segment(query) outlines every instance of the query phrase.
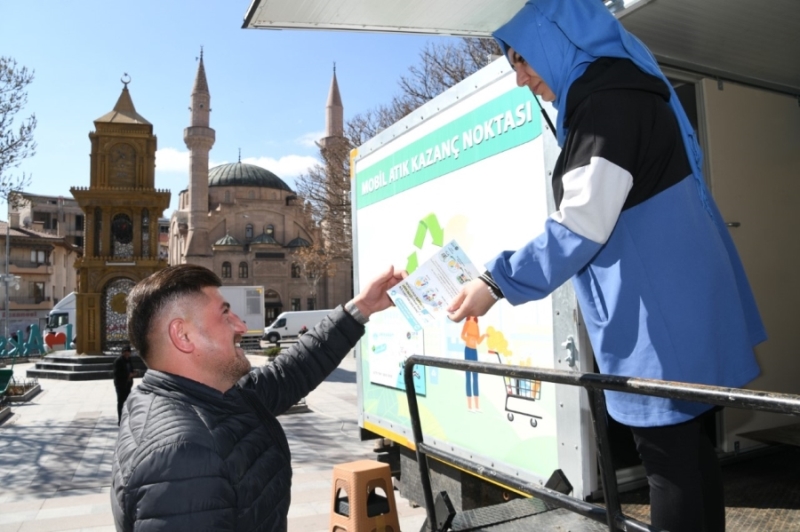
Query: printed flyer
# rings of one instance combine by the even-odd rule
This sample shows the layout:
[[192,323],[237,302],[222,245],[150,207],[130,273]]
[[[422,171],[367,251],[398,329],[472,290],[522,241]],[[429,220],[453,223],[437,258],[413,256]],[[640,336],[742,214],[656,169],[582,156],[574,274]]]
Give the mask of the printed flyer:
[[438,323],[447,315],[447,307],[460,291],[462,285],[478,277],[479,273],[461,247],[453,239],[427,261],[414,270],[405,280],[388,291],[390,297],[416,333],[427,326]]

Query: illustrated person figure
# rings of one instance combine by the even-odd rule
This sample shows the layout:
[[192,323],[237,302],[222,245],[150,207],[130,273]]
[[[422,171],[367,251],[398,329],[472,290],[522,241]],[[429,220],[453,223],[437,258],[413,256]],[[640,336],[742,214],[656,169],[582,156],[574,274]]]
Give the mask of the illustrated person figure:
[[115,359],[114,366],[114,383],[117,399],[118,425],[120,424],[122,408],[132,389],[133,385],[133,380],[136,375],[130,358],[131,352],[131,348],[128,343],[122,347],[121,354]]
[[386,292],[407,275],[388,268],[345,305],[338,307],[270,364],[253,369],[239,344],[247,328],[220,293],[221,280],[215,273],[199,265],[183,264],[162,269],[138,283],[128,295],[128,335],[149,369],[125,405],[112,468],[111,503],[117,530],[143,532],[159,530],[196,532],[202,530],[286,532],[292,474],[289,443],[277,418],[319,385],[339,364],[364,333],[369,316],[392,305]]
[[[551,176],[557,210],[546,220],[542,233],[518,250],[504,251],[486,265],[487,273],[465,285],[448,309],[452,320],[483,315],[503,296],[514,306],[545,297],[571,278],[600,372],[608,374],[689,382],[731,387],[743,387],[761,373],[752,348],[767,337],[741,262],[724,221],[703,181],[701,153],[695,134],[673,89],[642,42],[630,35],[598,0],[529,0],[511,20],[493,33],[516,73],[517,83],[557,107],[556,137],[562,149]],[[717,532],[725,529],[725,509],[720,472],[714,449],[702,429],[702,415],[710,413],[711,405],[619,392],[605,392],[609,416],[630,427],[650,484],[651,522],[658,530]]]
[[[465,343],[464,356],[465,360],[478,361],[477,347],[486,337],[486,335],[480,335],[478,322],[478,318],[473,316],[468,316],[462,329],[461,338]],[[466,393],[469,412],[479,412],[479,396],[478,373],[466,371]]]

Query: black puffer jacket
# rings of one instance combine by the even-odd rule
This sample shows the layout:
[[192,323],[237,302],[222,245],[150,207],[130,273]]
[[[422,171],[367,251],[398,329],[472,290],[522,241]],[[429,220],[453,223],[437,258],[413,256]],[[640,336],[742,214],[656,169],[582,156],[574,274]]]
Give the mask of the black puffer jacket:
[[339,307],[303,337],[298,343],[271,364],[253,370],[225,394],[201,384],[178,376],[151,370],[133,392],[125,406],[113,464],[111,498],[116,527],[120,531],[286,531],[292,471],[288,443],[276,416],[284,412],[317,386],[334,370],[364,332],[364,328]]

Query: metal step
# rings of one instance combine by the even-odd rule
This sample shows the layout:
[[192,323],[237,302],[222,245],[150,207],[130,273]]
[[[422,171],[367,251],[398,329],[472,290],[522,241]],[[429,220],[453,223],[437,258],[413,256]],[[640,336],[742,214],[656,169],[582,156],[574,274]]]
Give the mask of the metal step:
[[[609,530],[607,525],[584,517],[564,509],[553,509],[539,499],[516,499],[506,503],[477,509],[469,510],[456,514],[449,530],[453,532],[475,532],[480,531],[503,532],[527,532],[540,530],[545,531],[596,532]],[[420,531],[428,531],[427,519]]]

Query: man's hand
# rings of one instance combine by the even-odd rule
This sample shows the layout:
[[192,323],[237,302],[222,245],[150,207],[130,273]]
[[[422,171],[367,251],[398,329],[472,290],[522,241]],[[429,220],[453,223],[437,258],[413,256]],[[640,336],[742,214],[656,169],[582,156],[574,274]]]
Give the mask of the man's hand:
[[474,279],[462,287],[462,289],[447,309],[449,319],[455,322],[459,322],[468,316],[473,316],[478,317],[486,314],[496,301],[490,292],[486,283],[479,279]]
[[404,271],[395,272],[393,265],[383,273],[369,282],[359,294],[354,297],[353,302],[366,319],[373,313],[384,310],[393,304],[386,292],[405,278],[408,274]]

